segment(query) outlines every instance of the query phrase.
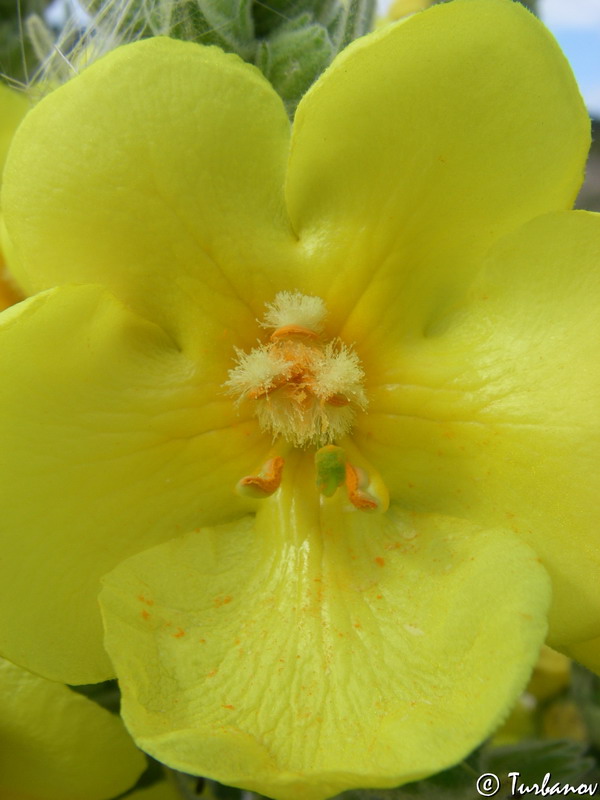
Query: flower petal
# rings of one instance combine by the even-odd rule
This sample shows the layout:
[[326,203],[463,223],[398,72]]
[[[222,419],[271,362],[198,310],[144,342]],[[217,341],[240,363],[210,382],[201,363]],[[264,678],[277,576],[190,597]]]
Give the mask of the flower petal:
[[[29,108],[28,100],[25,94],[11,90],[0,82],[0,186],[2,182],[2,174],[7,153],[16,129]],[[0,311],[18,301],[22,299],[5,269],[5,259],[0,245]]]
[[590,670],[600,675],[600,637],[585,641],[577,642],[564,647],[558,648],[571,658],[582,664]]
[[134,745],[119,718],[66,686],[40,678],[0,658],[0,690],[2,694],[2,713],[0,717],[0,794],[13,800],[82,800],[107,800],[126,790],[134,783],[146,766],[146,759]]
[[284,215],[282,195],[290,126],[281,100],[257,69],[215,48],[158,37],[119,48],[43,100],[28,116],[15,139],[6,169],[3,202],[7,229],[21,283],[31,292],[69,281],[100,283],[182,341],[193,337],[207,315],[227,320],[234,298],[238,305],[234,317],[253,324],[265,299],[272,299],[273,270],[281,277],[292,259],[294,239]]
[[0,311],[1,311],[22,299],[4,268],[2,254],[0,251]]
[[507,525],[537,551],[554,581],[550,644],[558,645],[600,635],[600,595],[598,579],[600,568],[599,526],[600,370],[600,215],[583,212],[560,212],[537,219],[503,241],[491,256],[467,303],[431,325],[429,329],[371,360],[371,412],[357,422],[356,440],[365,457],[382,473],[393,498],[408,508],[468,517],[480,525]]
[[318,800],[350,787],[388,787],[437,771],[461,759],[497,725],[525,683],[544,639],[549,591],[547,576],[533,553],[510,533],[482,530],[462,521],[430,515],[346,513],[336,496],[319,507],[312,471],[286,463],[287,483],[259,509],[257,517],[185,536],[126,560],[105,578],[101,599],[106,629],[106,643],[120,678],[125,723],[140,746],[172,767],[257,791],[280,800]]
[[1,176],[7,153],[15,131],[22,119],[29,109],[30,105],[27,97],[24,93],[13,90],[0,82],[0,184],[1,182]]
[[504,0],[452,0],[374,33],[348,46],[306,95],[296,112],[286,193],[292,222],[303,247],[313,255],[314,291],[326,299],[340,323],[349,315],[343,334],[350,341],[360,341],[367,332],[385,341],[395,330],[419,330],[436,307],[453,301],[494,239],[542,212],[570,208],[581,183],[589,139],[589,119],[567,62],[549,32],[521,4]]
[[114,674],[102,647],[101,628],[96,599],[99,577],[125,557],[199,525],[231,519],[253,507],[234,494],[235,483],[262,461],[265,443],[255,423],[238,419],[234,406],[220,391],[227,364],[219,355],[222,344],[205,329],[210,341],[195,362],[182,353],[158,326],[142,320],[97,286],[78,286],[50,290],[2,313],[0,322],[0,444],[2,558],[0,562],[0,653],[47,677],[75,684],[97,681]]

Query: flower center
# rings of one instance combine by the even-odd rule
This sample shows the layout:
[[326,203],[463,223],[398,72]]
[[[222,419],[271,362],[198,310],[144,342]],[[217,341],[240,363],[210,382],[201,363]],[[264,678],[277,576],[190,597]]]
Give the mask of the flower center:
[[362,383],[365,374],[353,349],[337,339],[327,341],[322,337],[323,323],[327,313],[323,299],[304,295],[297,292],[280,292],[269,306],[260,327],[273,330],[268,341],[247,353],[236,348],[237,364],[230,372],[225,386],[238,403],[251,402],[262,430],[272,433],[274,439],[279,437],[296,447],[322,447],[339,439],[350,431],[357,410],[365,410],[367,402]]

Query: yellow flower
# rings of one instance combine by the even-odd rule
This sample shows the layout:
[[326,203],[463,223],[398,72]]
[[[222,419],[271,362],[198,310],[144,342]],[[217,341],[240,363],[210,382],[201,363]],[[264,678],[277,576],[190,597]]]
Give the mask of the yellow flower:
[[507,0],[453,0],[378,31],[348,47],[302,100],[291,132],[282,102],[257,70],[216,49],[158,38],[118,49],[40,103],[19,129],[6,170],[2,208],[19,279],[36,296],[3,314],[0,353],[5,380],[0,385],[3,534],[0,593],[2,651],[48,677],[78,683],[111,676],[96,603],[101,575],[106,644],[121,683],[125,721],[141,747],[174,767],[288,800],[315,800],[352,786],[390,786],[440,770],[463,757],[498,725],[527,680],[547,631],[555,647],[600,636],[597,523],[599,220],[594,214],[568,212],[582,179],[590,124],[567,64],[551,37],[527,10]]
[[536,738],[536,713],[539,714],[540,703],[546,703],[551,699],[555,700],[569,686],[571,679],[571,660],[563,654],[544,646],[541,651],[525,692],[512,710],[508,718],[494,736],[492,741],[496,745],[511,744],[527,738]]
[[395,21],[403,18],[411,14],[425,10],[432,5],[433,0],[393,0],[387,11],[386,18],[387,22]]
[[0,658],[0,688],[2,713],[0,717],[0,795],[7,800],[107,800],[126,790],[134,783],[145,768],[146,760],[130,739],[120,719],[95,703],[65,686],[40,678]]
[[[166,780],[157,783],[147,788],[140,789],[127,796],[127,800],[181,800],[181,794],[170,781]],[[212,795],[207,795],[206,792],[202,796],[202,800],[206,797],[206,800],[211,800]]]
[[[29,108],[29,104],[25,95],[12,90],[0,82],[0,183],[6,157],[14,132]],[[2,251],[0,249],[0,311],[22,298],[6,272]]]
[[527,688],[527,692],[538,701],[544,701],[568,687],[571,681],[571,662],[565,655],[545,646],[543,647]]

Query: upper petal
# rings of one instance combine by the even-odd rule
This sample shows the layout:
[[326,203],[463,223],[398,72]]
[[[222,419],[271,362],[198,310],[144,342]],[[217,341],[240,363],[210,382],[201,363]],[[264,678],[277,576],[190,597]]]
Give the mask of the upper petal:
[[438,306],[452,301],[493,241],[508,230],[543,212],[571,207],[580,184],[589,142],[589,120],[568,64],[548,30],[519,4],[508,0],[452,0],[354,42],[335,61],[299,104],[294,126],[286,191],[292,224],[312,262],[313,288],[328,301],[342,328],[348,340],[361,340],[367,332],[384,338],[398,330],[421,328]]
[[369,350],[370,410],[357,421],[356,439],[363,452],[382,473],[394,498],[408,508],[433,510],[464,516],[485,524],[507,524],[539,553],[554,582],[550,641],[558,645],[600,635],[600,539],[598,451],[600,447],[600,215],[583,212],[561,212],[540,217],[502,241],[491,255],[468,300],[446,316],[439,316],[428,329],[388,347]]
[[275,270],[279,279],[291,261],[294,240],[285,217],[282,194],[290,125],[281,101],[259,70],[216,48],[158,37],[119,48],[43,100],[28,116],[16,137],[7,163],[2,200],[15,273],[30,292],[70,281],[100,283],[184,342],[192,339],[204,316],[227,313],[233,297],[239,302],[234,316],[253,323],[265,300],[271,298]]
[[0,795],[11,800],[107,800],[128,789],[134,783],[146,766],[146,759],[134,745],[119,718],[66,686],[43,679],[0,658],[0,691],[2,699],[2,713],[0,717]]
[[74,286],[47,290],[0,315],[0,475],[2,556],[0,560],[0,653],[50,678],[76,684],[100,680],[114,674],[104,651],[96,597],[99,577],[128,555],[208,522],[226,520],[247,512],[249,505],[234,494],[235,483],[261,463],[266,445],[255,423],[239,417],[221,388],[228,366],[221,349],[229,350],[227,331],[212,330],[207,320],[204,330],[207,340],[195,360],[180,351],[159,327],[140,318],[97,286]]
[[182,537],[128,559],[107,576],[101,598],[107,633],[106,643],[117,670],[123,695],[122,713],[134,738],[144,749],[175,768],[255,790],[280,800],[318,800],[348,788],[393,786],[441,770],[466,756],[499,722],[524,686],[545,634],[549,584],[535,554],[510,533],[483,530],[459,520],[427,515],[345,513],[337,496],[320,506],[315,497],[314,474],[291,459],[284,468],[284,486],[258,510],[258,517]]

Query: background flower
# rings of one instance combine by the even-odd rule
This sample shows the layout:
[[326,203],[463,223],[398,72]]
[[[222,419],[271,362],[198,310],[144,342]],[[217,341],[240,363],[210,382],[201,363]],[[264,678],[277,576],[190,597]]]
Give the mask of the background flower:
[[0,658],[0,691],[2,695],[2,713],[0,719],[0,791],[3,797],[18,800],[108,800],[131,787],[145,768],[146,759],[133,743],[119,718],[67,687],[36,676]]

